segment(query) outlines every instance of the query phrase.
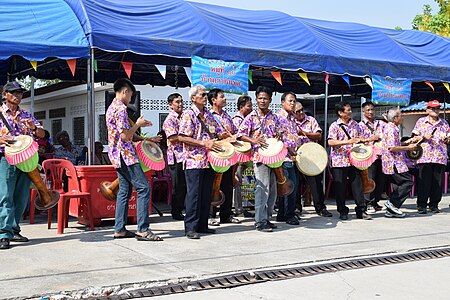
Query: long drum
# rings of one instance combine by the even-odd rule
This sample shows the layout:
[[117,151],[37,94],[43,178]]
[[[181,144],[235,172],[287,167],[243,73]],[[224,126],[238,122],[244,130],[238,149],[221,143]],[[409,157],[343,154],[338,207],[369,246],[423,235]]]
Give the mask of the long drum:
[[373,148],[371,145],[359,144],[355,144],[350,151],[349,156],[351,164],[360,170],[364,170],[369,168],[372,163],[377,159],[377,155],[373,152]]
[[295,162],[297,167],[299,171],[308,176],[315,176],[320,174],[326,169],[328,162],[328,156],[326,151],[324,147],[317,143],[313,142],[309,142],[302,145],[298,148]]

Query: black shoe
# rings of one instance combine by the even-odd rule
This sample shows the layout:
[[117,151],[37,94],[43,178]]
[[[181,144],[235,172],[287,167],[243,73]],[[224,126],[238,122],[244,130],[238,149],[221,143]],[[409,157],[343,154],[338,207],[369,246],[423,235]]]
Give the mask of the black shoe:
[[370,215],[365,212],[360,212],[362,213],[357,213],[356,215],[357,219],[372,220],[372,217]]
[[264,232],[271,232],[273,231],[269,224],[267,223],[269,222],[259,222],[255,224],[256,228],[257,231]]
[[178,220],[180,221],[184,220],[185,217],[184,216],[182,213],[172,213],[172,217],[174,220]]
[[297,218],[296,217],[293,217],[289,218],[286,222],[286,224],[291,225],[299,225],[299,222]]
[[348,214],[340,214],[339,219],[342,220],[348,220]]
[[278,228],[276,227],[278,226],[273,223],[269,221],[267,223],[270,228],[274,229]]
[[326,217],[331,217],[333,216],[332,213],[325,209],[324,209],[319,213],[318,214],[319,216]]
[[278,222],[284,222],[288,220],[284,217],[278,217],[277,215],[276,220]]
[[200,239],[200,237],[198,233],[193,231],[187,231],[186,234],[185,234],[188,239]]
[[6,238],[2,238],[1,240],[0,238],[0,249],[9,249],[10,247],[10,240]]
[[441,212],[438,207],[430,207],[429,210],[431,213],[440,213]]
[[373,203],[372,205],[375,211],[380,211],[384,208],[377,203]]
[[216,230],[214,229],[206,228],[208,229],[201,230],[197,230],[198,233],[213,234],[217,233],[216,232]]
[[240,224],[241,222],[240,220],[231,216],[227,219],[222,221],[221,219],[220,223],[229,223]]
[[243,215],[243,216],[248,218],[252,218],[256,215],[254,213],[247,211],[244,210]]
[[422,207],[418,207],[417,211],[419,215],[420,214],[427,214],[427,209]]
[[10,241],[17,242],[28,242],[29,240],[28,238],[23,236],[19,233],[15,233],[13,237]]

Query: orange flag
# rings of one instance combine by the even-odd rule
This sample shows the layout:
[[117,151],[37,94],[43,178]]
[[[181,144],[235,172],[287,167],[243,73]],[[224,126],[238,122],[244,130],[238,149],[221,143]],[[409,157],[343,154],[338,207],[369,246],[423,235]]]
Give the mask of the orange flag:
[[276,79],[279,84],[282,85],[281,73],[279,72],[271,72],[272,76]]
[[425,81],[425,85],[426,83],[429,87],[430,85],[430,88],[434,91],[435,91],[434,87],[429,81]]
[[70,69],[73,76],[74,76],[76,67],[76,59],[70,59],[66,60],[66,61]]
[[129,62],[121,62],[123,67],[124,67],[124,69],[129,79],[131,79],[131,75],[133,63]]

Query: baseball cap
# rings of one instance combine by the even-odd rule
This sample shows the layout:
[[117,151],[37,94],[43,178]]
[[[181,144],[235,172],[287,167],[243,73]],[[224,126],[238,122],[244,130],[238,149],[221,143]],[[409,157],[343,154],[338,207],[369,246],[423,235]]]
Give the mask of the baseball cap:
[[22,90],[20,91],[25,91],[25,89],[16,81],[6,83],[3,87],[3,92],[12,92]]
[[431,100],[433,101],[429,101],[427,104],[427,108],[431,108],[440,107],[441,105],[441,103],[437,100]]

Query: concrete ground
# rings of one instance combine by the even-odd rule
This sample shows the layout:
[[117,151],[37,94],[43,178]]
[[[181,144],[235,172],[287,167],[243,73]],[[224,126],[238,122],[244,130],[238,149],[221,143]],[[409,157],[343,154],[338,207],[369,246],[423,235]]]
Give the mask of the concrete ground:
[[[335,215],[331,218],[318,217],[310,206],[303,214],[300,227],[277,222],[278,228],[272,233],[255,232],[252,219],[243,219],[243,224],[222,224],[215,235],[202,236],[201,240],[189,240],[184,237],[183,222],[171,220],[169,215],[162,217],[151,215],[151,228],[164,238],[164,242],[142,242],[131,239],[113,240],[113,222],[106,222],[91,233],[73,219],[63,235],[57,235],[55,221],[51,230],[47,230],[46,217],[42,216],[31,226],[24,221],[21,232],[32,240],[27,243],[15,243],[11,249],[0,252],[0,298],[30,298],[45,295],[60,295],[53,298],[60,299],[67,295],[77,298],[98,295],[107,292],[130,289],[186,280],[205,278],[221,274],[309,263],[344,258],[403,252],[410,250],[450,246],[449,208],[450,196],[445,196],[441,202],[442,214],[418,215],[415,211],[415,199],[408,199],[403,210],[409,214],[406,219],[386,219],[381,211],[373,214],[374,219],[369,221],[355,219],[355,214],[351,212],[349,221],[340,221],[332,201],[327,203],[330,211]],[[354,205],[349,200],[348,205],[353,212]],[[136,226],[128,226],[131,231]]]

